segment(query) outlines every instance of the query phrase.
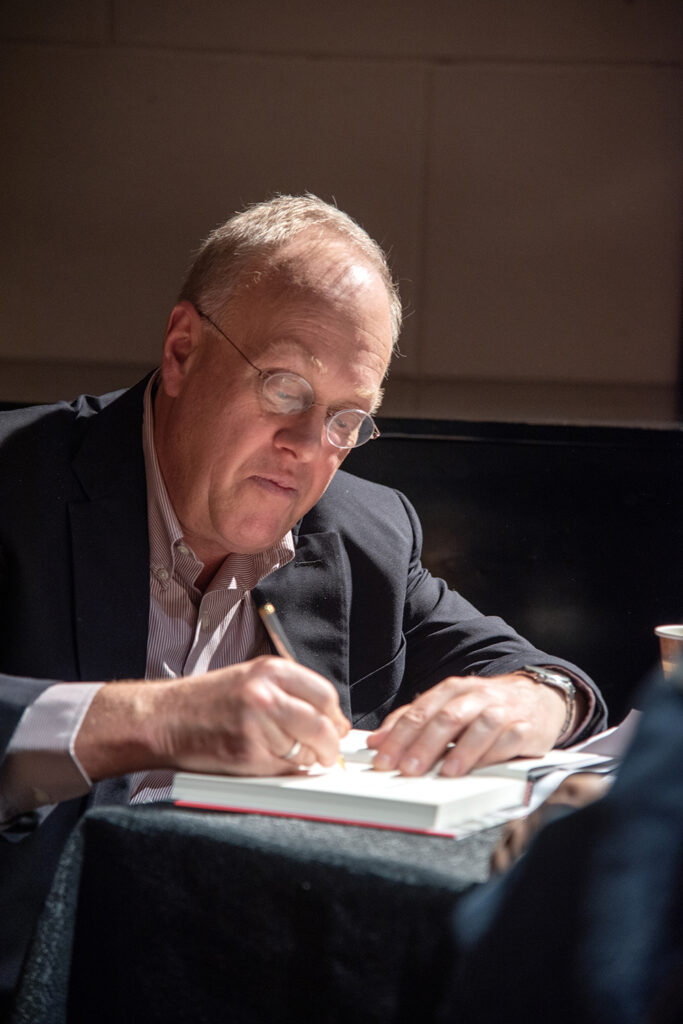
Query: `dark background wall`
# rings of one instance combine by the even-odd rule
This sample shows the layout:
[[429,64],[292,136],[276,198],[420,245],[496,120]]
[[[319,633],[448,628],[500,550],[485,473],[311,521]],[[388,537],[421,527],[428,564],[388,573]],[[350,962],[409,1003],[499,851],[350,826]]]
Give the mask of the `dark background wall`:
[[312,190],[346,208],[389,248],[409,312],[402,347],[387,389],[386,414],[453,418],[669,422],[677,417],[680,330],[681,168],[680,95],[683,9],[678,0],[438,0],[322,3],[317,0],[0,0],[0,401],[34,401],[127,385],[156,361],[167,315],[191,251],[208,231],[237,207],[276,191]]
[[637,701],[640,684],[660,655],[654,626],[683,621],[683,515],[683,430],[546,424],[464,422],[381,419],[381,438],[349,454],[344,469],[407,492],[418,511],[424,532],[423,563],[487,614],[501,616],[542,650],[580,664],[599,683],[610,709],[610,724],[617,724]]

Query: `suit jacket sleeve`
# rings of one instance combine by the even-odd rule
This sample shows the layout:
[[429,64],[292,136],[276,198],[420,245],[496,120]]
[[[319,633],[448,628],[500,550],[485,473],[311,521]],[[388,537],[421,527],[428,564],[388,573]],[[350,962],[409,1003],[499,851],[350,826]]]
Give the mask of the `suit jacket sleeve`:
[[[3,762],[8,745],[17,726],[26,708],[35,701],[40,694],[52,684],[52,680],[47,680],[0,674],[0,768]],[[6,577],[3,571],[3,558],[0,550],[0,601],[4,607],[11,597],[7,592]]]

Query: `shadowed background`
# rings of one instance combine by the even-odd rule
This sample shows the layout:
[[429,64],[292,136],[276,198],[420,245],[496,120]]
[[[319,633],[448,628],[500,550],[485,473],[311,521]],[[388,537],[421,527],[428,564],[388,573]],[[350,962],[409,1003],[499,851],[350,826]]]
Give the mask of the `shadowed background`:
[[680,333],[681,167],[680,95],[683,13],[679,0],[448,0],[319,2],[259,0],[1,0],[0,5],[0,220],[0,401],[39,401],[127,385],[156,362],[167,315],[194,247],[235,209],[277,191],[313,191],[346,209],[390,250],[409,319],[387,391],[386,414],[452,418],[669,422],[677,416]]

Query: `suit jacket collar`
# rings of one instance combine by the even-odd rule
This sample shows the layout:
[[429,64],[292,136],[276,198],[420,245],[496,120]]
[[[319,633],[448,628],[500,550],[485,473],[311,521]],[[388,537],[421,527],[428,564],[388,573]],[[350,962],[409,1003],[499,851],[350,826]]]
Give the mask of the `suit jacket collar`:
[[146,378],[129,391],[123,393],[95,415],[83,411],[87,419],[82,443],[73,463],[73,470],[83,490],[83,497],[69,504],[72,545],[76,636],[80,678],[91,680],[145,676],[149,605],[149,555],[146,506],[146,489],[142,443],[142,400],[147,382]]

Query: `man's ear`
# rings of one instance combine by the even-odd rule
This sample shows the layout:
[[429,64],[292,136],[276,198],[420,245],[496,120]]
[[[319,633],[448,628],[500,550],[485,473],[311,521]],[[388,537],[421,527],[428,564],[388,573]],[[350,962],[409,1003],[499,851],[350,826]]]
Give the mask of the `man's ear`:
[[202,334],[200,317],[192,303],[183,301],[174,306],[170,314],[164,338],[161,368],[161,373],[165,392],[171,397],[177,397],[193,361],[193,356],[201,339]]

